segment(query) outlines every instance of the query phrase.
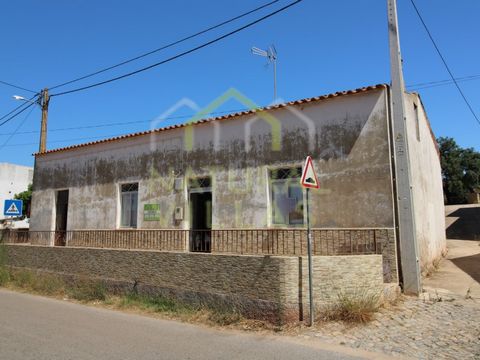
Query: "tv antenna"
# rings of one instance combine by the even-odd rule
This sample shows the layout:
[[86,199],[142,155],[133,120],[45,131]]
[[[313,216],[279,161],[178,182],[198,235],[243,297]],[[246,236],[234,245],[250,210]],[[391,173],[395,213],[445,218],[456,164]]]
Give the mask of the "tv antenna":
[[251,50],[252,54],[260,56],[267,58],[268,63],[266,64],[270,64],[273,63],[274,74],[274,84],[273,88],[274,92],[274,102],[276,102],[277,98],[277,87],[276,74],[277,52],[275,47],[273,44],[266,50],[264,50],[256,47],[252,47]]

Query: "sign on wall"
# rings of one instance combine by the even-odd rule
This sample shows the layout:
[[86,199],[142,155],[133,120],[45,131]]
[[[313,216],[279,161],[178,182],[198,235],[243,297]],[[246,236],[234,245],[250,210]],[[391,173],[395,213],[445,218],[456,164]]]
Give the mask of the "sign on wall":
[[21,200],[5,200],[4,207],[4,216],[22,216],[23,201]]
[[144,221],[159,221],[160,219],[160,204],[144,204]]

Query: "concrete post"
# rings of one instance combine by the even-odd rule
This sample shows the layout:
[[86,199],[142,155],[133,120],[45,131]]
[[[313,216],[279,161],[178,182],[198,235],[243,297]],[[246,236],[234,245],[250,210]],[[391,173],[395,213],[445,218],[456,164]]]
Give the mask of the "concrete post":
[[419,294],[421,290],[421,276],[419,266],[418,250],[413,205],[411,181],[411,173],[408,149],[404,95],[405,90],[402,67],[398,28],[396,0],[388,0],[388,23],[391,69],[391,95],[393,119],[392,123],[395,172],[397,223],[397,230],[400,247],[401,275],[403,286],[403,291],[408,294]]

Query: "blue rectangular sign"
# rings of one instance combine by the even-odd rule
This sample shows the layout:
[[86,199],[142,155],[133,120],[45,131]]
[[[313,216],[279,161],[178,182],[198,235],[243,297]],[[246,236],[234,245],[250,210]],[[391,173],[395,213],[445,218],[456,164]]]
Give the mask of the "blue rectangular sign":
[[22,216],[23,201],[21,200],[5,200],[4,209],[4,215],[7,216]]

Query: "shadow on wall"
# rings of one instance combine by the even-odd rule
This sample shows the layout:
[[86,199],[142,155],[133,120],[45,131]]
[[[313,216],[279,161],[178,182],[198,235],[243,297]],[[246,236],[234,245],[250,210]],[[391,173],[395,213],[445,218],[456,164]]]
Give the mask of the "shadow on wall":
[[451,260],[456,266],[469,275],[478,283],[480,283],[480,253],[475,255],[451,259]]
[[480,207],[467,207],[465,208],[461,208],[448,215],[448,217],[458,217],[458,219],[449,226],[446,230],[446,234],[448,239],[475,240],[480,240]]

